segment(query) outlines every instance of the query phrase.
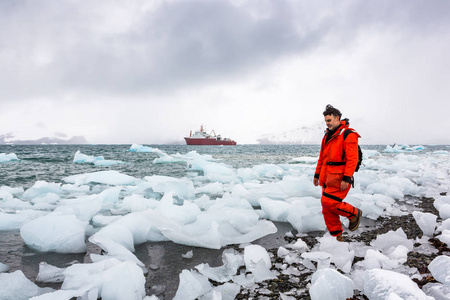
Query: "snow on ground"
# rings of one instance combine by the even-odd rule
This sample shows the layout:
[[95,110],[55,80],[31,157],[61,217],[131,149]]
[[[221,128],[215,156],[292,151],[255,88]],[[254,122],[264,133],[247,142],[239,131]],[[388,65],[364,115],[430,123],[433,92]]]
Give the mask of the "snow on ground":
[[[280,294],[280,299],[295,299],[305,292],[313,299],[350,299],[355,293],[364,294],[370,299],[447,299],[450,288],[450,259],[444,255],[438,255],[428,267],[437,282],[419,288],[411,279],[423,277],[417,269],[405,266],[408,253],[412,251],[417,241],[408,239],[401,227],[380,235],[369,245],[354,241],[339,243],[327,233],[311,249],[303,240],[308,232],[325,230],[320,203],[321,189],[312,185],[316,158],[301,157],[283,165],[262,164],[249,168],[236,168],[194,151],[184,154],[169,155],[158,149],[133,144],[129,151],[157,153],[154,163],[186,163],[187,173],[184,179],[153,175],[142,178],[136,178],[111,170],[70,176],[62,179],[65,184],[39,181],[27,190],[4,186],[0,188],[0,230],[19,230],[24,242],[31,248],[44,252],[75,253],[87,251],[85,237],[103,250],[104,254],[90,254],[92,263],[76,263],[65,269],[56,268],[43,262],[38,277],[42,282],[62,282],[61,290],[41,289],[19,271],[9,273],[7,264],[0,263],[0,294],[10,299],[69,299],[76,296],[85,299],[159,299],[154,295],[147,296],[144,287],[147,268],[134,254],[134,247],[145,242],[171,241],[178,244],[215,249],[223,249],[223,265],[218,267],[202,264],[179,274],[180,282],[175,299],[233,299],[242,290],[257,289],[257,284],[281,276],[292,276],[291,280],[295,283],[295,276],[307,272],[313,273],[306,291],[299,289]],[[436,236],[444,243],[450,243],[450,197],[440,194],[450,192],[450,155],[446,151],[421,153],[424,147],[387,146],[384,152],[364,151],[364,165],[355,176],[356,182],[347,199],[352,204],[363,209],[363,218],[375,220],[379,217],[400,216],[410,213],[412,205],[405,196],[434,197],[439,216],[418,211],[413,212],[414,219],[426,237]],[[280,245],[276,253],[284,262],[272,265],[273,254],[252,242],[277,230],[273,222],[289,222],[298,233],[291,244]],[[104,158],[85,155],[77,151],[74,163],[105,162]],[[16,154],[2,155],[0,159],[17,159]],[[361,228],[351,235],[356,236],[366,229]],[[226,247],[239,244],[239,250]],[[354,264],[354,257],[361,258]]]

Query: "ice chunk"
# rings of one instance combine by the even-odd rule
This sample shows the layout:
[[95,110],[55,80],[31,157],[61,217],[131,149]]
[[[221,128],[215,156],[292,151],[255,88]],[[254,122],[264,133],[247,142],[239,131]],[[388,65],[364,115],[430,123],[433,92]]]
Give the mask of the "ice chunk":
[[[450,245],[450,230],[446,230],[448,229],[444,230],[443,229],[442,234],[441,234],[436,237],[438,239],[442,242],[448,245]],[[448,220],[450,220],[449,218]]]
[[114,170],[108,171],[102,171],[90,173],[75,175],[70,176],[63,178],[63,181],[77,185],[83,185],[91,183],[91,182],[96,183],[111,185],[131,185],[139,183],[141,180],[128,175],[122,174]]
[[218,194],[223,194],[223,184],[218,182],[213,182],[201,187],[196,188],[195,190],[195,194],[203,193],[208,194],[213,194],[211,195]]
[[103,299],[142,299],[145,295],[145,278],[141,269],[137,265],[130,261],[121,262],[113,258],[90,264],[76,264],[69,267],[64,271],[65,279],[61,289],[78,289],[89,286],[97,288],[98,294],[95,299],[100,297]]
[[86,286],[76,290],[59,290],[31,298],[30,300],[58,300],[77,299],[96,300],[98,293],[98,288],[90,286]]
[[349,243],[338,242],[335,237],[330,235],[326,235],[319,239],[320,244],[319,247],[319,251],[326,252],[331,255],[331,262],[335,264],[341,270],[346,273],[349,273],[350,271],[355,254],[354,250],[349,250]]
[[73,163],[91,163],[97,166],[109,166],[119,164],[123,164],[124,162],[123,161],[113,160],[105,160],[103,156],[100,156],[96,157],[83,154],[78,150],[75,154],[73,161]]
[[149,153],[154,152],[154,149],[150,147],[141,145],[139,144],[132,144],[132,145],[128,151],[133,152],[147,152]]
[[61,183],[50,183],[43,181],[37,181],[32,187],[26,190],[23,194],[23,198],[28,200],[32,199],[36,197],[45,195],[49,193],[57,194],[58,195],[62,193],[61,187]]
[[19,160],[15,153],[10,153],[8,154],[4,153],[0,153],[0,163],[4,163],[8,162],[15,161]]
[[304,156],[300,157],[292,158],[292,161],[296,163],[311,164],[316,164],[318,160],[318,157],[311,157]]
[[265,197],[258,200],[259,204],[261,205],[261,209],[265,212],[265,218],[274,221],[282,222],[286,222],[289,212],[290,212],[291,204],[287,203],[283,201],[275,201]]
[[6,213],[0,212],[0,230],[10,230],[19,229],[27,222],[38,217],[44,216],[47,212],[36,211],[32,210],[26,210],[22,211],[18,211],[15,213]]
[[432,274],[434,278],[440,282],[449,286],[450,286],[450,257],[443,255],[437,257],[429,264],[428,268]]
[[437,224],[436,219],[437,221],[437,216],[433,214],[429,213],[425,213],[414,211],[413,216],[417,224],[418,224],[422,231],[425,236],[432,237]]
[[389,231],[388,233],[380,235],[373,241],[370,244],[374,247],[380,250],[385,254],[390,252],[394,250],[398,245],[402,245],[406,247],[409,251],[413,251],[413,241],[408,239],[402,228],[399,228],[395,231]]
[[450,286],[441,284],[442,283],[429,283],[422,287],[422,290],[428,295],[434,297],[435,300],[449,300],[450,298]]
[[243,256],[236,251],[232,249],[226,249],[222,254],[223,265],[218,267],[210,267],[209,264],[201,264],[195,267],[201,274],[217,282],[221,282],[221,283],[229,281],[237,274],[238,268],[244,265],[244,261]]
[[192,181],[184,179],[180,179],[172,177],[164,176],[154,175],[152,176],[148,176],[144,178],[149,184],[149,187],[153,189],[153,191],[164,194],[171,192],[175,195],[181,198],[186,199],[190,199],[194,198],[195,194],[195,189]]
[[191,259],[193,256],[193,251],[191,250],[186,253],[181,256],[186,259]]
[[234,300],[237,295],[240,291],[240,285],[235,283],[225,283],[214,288],[207,294],[199,299],[203,300]]
[[145,277],[141,270],[137,265],[130,261],[127,261],[112,267],[104,271],[102,275],[102,280],[103,282],[101,290],[100,297],[105,300],[140,300],[144,298],[146,294],[145,289]]
[[85,252],[86,248],[85,239],[85,224],[73,215],[67,215],[49,214],[49,215],[35,219],[23,225],[20,230],[20,233],[26,245],[36,250],[44,252],[75,253],[80,253]]
[[383,262],[385,262],[389,260],[387,256],[383,254],[379,251],[374,249],[368,249],[365,256],[363,263],[365,269],[377,269],[382,267]]
[[308,245],[300,238],[298,238],[296,242],[293,244],[286,245],[286,249],[287,248],[299,251],[300,252],[308,251],[309,249]]
[[437,198],[436,198],[433,204],[438,211],[443,205],[449,204],[450,206],[450,196],[442,196]]
[[244,260],[247,271],[252,272],[255,278],[255,282],[260,282],[269,279],[274,278],[274,274],[270,270],[271,266],[271,261],[268,252],[262,247],[258,245],[250,245],[245,247],[244,252]]
[[12,273],[0,273],[0,296],[2,299],[27,300],[35,296],[41,295],[42,294],[53,290],[49,288],[40,288],[32,282],[27,278],[25,276],[22,271],[18,270]]
[[442,219],[447,220],[445,219],[450,219],[450,204],[443,204],[439,209],[439,214]]
[[68,199],[61,201],[61,205],[54,209],[54,213],[66,215],[73,215],[77,217],[81,221],[89,222],[95,214],[101,210],[101,200],[95,195],[89,197],[76,199]]
[[322,213],[322,208],[319,199],[311,197],[301,197],[291,202],[292,206],[289,212],[287,219],[292,225],[295,229],[302,233],[313,231],[323,230],[326,228]]
[[64,280],[64,276],[63,271],[64,273],[65,268],[60,268],[50,265],[45,262],[41,262],[40,264],[39,262],[39,272],[36,278],[36,281],[41,282],[63,282]]
[[[106,253],[105,255],[91,254],[90,257],[93,262],[99,262],[103,260],[109,260],[113,258],[123,262],[128,261],[132,261],[146,271],[144,264],[128,249],[123,245],[115,241],[114,239],[118,239],[123,240],[124,237],[120,237],[122,236],[112,238],[106,234],[95,234],[89,238],[89,241],[97,245],[103,249]],[[124,232],[127,229],[123,228]],[[128,247],[133,247],[133,245]],[[111,226],[115,224],[109,225]]]
[[209,292],[212,288],[211,284],[206,277],[202,275],[195,271],[183,270],[181,274],[179,275],[180,281],[176,294],[173,300],[181,300],[196,299],[204,295]]
[[[414,300],[432,300],[433,298],[428,296],[406,275],[387,270],[377,269],[372,269],[364,272],[363,278],[364,284],[364,293],[369,299],[374,300],[397,299]],[[388,298],[393,297],[395,298]]]
[[0,273],[1,273],[9,271],[10,267],[5,264],[4,264],[0,262]]
[[330,300],[338,300],[345,299],[353,297],[353,285],[352,280],[339,273],[338,271],[331,269],[327,268],[318,271],[313,275],[309,292],[312,300],[321,300],[325,299]]

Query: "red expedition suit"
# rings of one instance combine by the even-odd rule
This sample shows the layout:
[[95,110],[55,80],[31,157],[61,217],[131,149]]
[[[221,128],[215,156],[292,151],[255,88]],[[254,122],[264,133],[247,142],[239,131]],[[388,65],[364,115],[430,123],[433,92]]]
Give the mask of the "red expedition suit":
[[[322,196],[321,200],[323,216],[327,227],[332,236],[337,236],[343,232],[340,216],[347,217],[349,220],[358,214],[357,208],[343,201],[350,189],[353,181],[353,174],[356,168],[358,161],[358,139],[361,136],[349,127],[348,119],[344,119],[335,131],[331,132],[332,136],[328,137],[331,131],[327,130],[322,142],[321,147],[320,154],[315,173],[315,178],[319,178],[319,185],[322,186]],[[341,191],[341,181],[346,181],[350,184],[346,190]],[[351,129],[351,133],[347,135],[345,140],[343,132]]]

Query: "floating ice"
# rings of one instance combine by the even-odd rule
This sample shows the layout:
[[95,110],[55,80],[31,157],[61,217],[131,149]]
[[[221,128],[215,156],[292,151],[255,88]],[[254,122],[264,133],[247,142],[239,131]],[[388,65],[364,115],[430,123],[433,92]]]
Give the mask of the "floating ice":
[[73,253],[80,253],[85,252],[86,248],[85,239],[85,228],[86,224],[79,220],[73,215],[67,215],[49,214],[49,215],[35,219],[23,225],[20,230],[20,233],[26,245],[36,250],[44,252]]
[[434,233],[437,224],[436,219],[437,221],[437,216],[433,214],[429,213],[425,213],[414,211],[413,213],[413,217],[425,236],[432,237]]
[[364,272],[363,278],[364,284],[364,293],[369,299],[374,300],[396,299],[413,300],[432,300],[433,298],[428,296],[406,275],[387,270],[377,269],[372,269]]
[[148,147],[149,146],[145,146],[138,144],[132,144],[132,145],[128,151],[133,152],[154,152],[154,148]]
[[84,154],[82,154],[79,149],[75,154],[74,156],[73,163],[91,163],[95,165],[101,165],[105,166],[106,165],[111,165],[120,163],[124,163],[120,161],[110,160],[105,160],[103,156],[97,156],[97,157]]
[[91,183],[97,183],[111,185],[130,185],[139,183],[141,180],[128,175],[122,174],[117,171],[113,170],[107,171],[102,171],[69,176],[62,179],[65,182],[77,185],[77,186]]
[[7,153],[0,153],[0,163],[4,163],[13,161],[17,161],[19,160],[15,153],[5,154]]
[[311,283],[312,284],[309,291],[312,300],[321,300],[325,299],[330,300],[338,300],[345,299],[353,297],[353,285],[352,280],[339,273],[338,271],[331,269],[327,268],[315,272],[312,278]]
[[432,274],[434,278],[440,282],[449,286],[450,286],[450,257],[443,255],[437,257],[429,264],[428,268]]
[[292,159],[292,161],[296,163],[311,164],[316,164],[318,160],[318,157],[309,157],[304,156],[300,157],[297,157]]
[[27,300],[33,297],[52,291],[54,289],[48,288],[40,288],[32,282],[27,278],[25,276],[22,271],[18,270],[11,273],[0,273],[0,294],[2,299]]

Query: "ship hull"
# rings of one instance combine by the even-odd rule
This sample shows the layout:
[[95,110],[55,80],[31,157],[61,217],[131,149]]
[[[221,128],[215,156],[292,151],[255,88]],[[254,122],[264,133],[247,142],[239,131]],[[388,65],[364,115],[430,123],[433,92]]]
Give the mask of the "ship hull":
[[226,140],[228,141],[222,140],[218,140],[211,138],[193,138],[185,137],[186,143],[188,145],[236,145],[236,142],[232,140]]

